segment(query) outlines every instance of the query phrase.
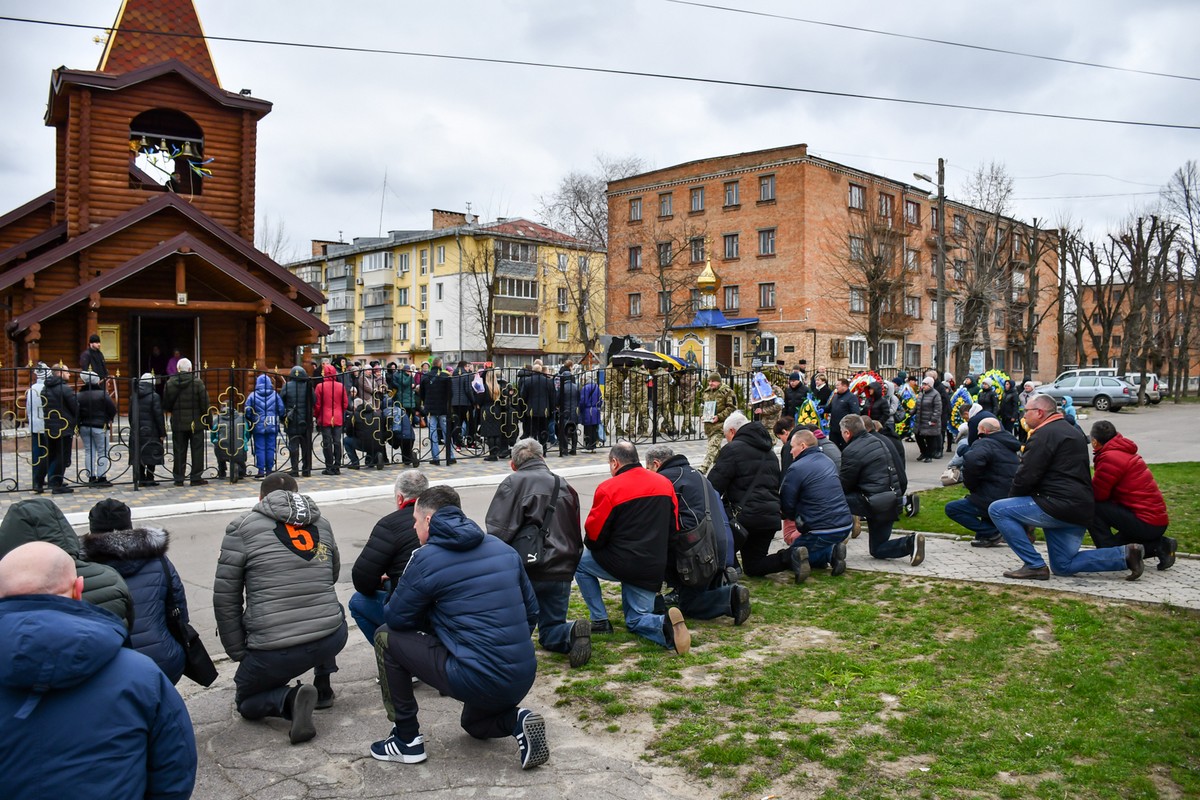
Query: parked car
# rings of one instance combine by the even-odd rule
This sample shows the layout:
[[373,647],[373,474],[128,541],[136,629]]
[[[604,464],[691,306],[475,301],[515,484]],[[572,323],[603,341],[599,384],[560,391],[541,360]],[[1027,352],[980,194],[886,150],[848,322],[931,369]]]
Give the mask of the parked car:
[[1058,379],[1053,383],[1037,387],[1034,392],[1048,395],[1058,400],[1070,396],[1076,406],[1092,405],[1099,411],[1117,410],[1137,402],[1137,390],[1129,383],[1119,378],[1101,375],[1069,375]]
[[1095,376],[1101,376],[1118,377],[1116,368],[1090,367],[1081,367],[1068,369],[1061,373],[1054,379],[1054,383],[1056,383],[1070,377]]
[[[1146,397],[1148,402],[1155,405],[1161,402],[1163,396],[1165,387],[1160,382],[1156,373],[1147,373]],[[1127,372],[1124,376],[1125,380],[1137,389],[1139,385],[1141,374],[1140,372]]]

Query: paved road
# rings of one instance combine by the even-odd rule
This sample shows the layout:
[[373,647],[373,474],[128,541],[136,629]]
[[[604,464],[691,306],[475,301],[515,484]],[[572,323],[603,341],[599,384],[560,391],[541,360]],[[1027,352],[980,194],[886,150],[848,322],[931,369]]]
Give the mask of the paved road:
[[[722,788],[691,781],[682,771],[642,763],[642,742],[649,730],[607,734],[584,730],[569,712],[556,709],[553,681],[539,681],[528,702],[547,716],[553,756],[548,767],[526,773],[518,769],[513,741],[475,742],[460,731],[457,723],[458,705],[424,687],[418,690],[430,759],[425,765],[409,766],[376,762],[364,754],[370,742],[385,735],[388,727],[375,681],[374,654],[363,637],[354,629],[333,683],[340,696],[333,710],[318,713],[318,737],[311,743],[290,748],[281,722],[247,723],[233,710],[232,664],[221,663],[222,676],[214,686],[203,690],[185,681],[180,687],[195,721],[201,760],[201,774],[196,798],[373,798],[399,793],[526,798],[703,798],[720,796]],[[137,511],[172,533],[171,556],[185,581],[194,622],[213,652],[219,652],[211,608],[212,579],[224,527],[254,500],[255,484],[242,484],[236,493],[222,487],[220,502],[232,510],[198,514],[202,507],[146,506]],[[345,480],[319,479],[304,482],[333,524],[345,566],[339,592],[345,602],[351,593],[349,566],[360,551],[375,520],[390,510],[388,485],[396,472],[354,474]],[[1017,564],[1008,549],[979,550],[949,539],[930,538],[926,564],[918,568],[868,558],[864,537],[850,543],[848,568],[896,572],[968,581],[1003,582],[999,572]],[[1128,583],[1118,574],[1084,578],[1054,578],[1036,589],[1087,593],[1105,597],[1200,607],[1200,561],[1181,560],[1173,570],[1160,573],[1150,567],[1141,581]],[[1200,440],[1200,408],[1163,406],[1108,415],[1122,431],[1136,440],[1149,461],[1196,460]],[[505,474],[498,466],[478,462],[455,470],[429,468],[430,478],[459,484],[467,514],[482,521],[496,483]],[[550,459],[552,469],[565,464],[587,514],[593,488],[608,475],[602,456]],[[942,465],[914,463],[915,449],[910,445],[910,483],[914,489],[937,485]],[[680,449],[697,460],[703,448],[694,442]],[[168,501],[174,489],[139,496]],[[761,794],[786,794],[783,784]],[[182,509],[187,516],[164,516]]]

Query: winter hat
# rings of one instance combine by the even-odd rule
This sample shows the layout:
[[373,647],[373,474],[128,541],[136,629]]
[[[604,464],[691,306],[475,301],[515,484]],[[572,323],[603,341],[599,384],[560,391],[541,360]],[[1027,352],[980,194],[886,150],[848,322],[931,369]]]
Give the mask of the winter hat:
[[92,334],[89,338],[89,343],[101,343],[101,337],[97,334]]
[[154,382],[154,377],[152,373],[148,372],[141,374],[139,382],[143,384],[148,384],[152,385]]
[[709,374],[708,379],[709,382],[721,382],[722,378],[718,372],[714,371]]
[[801,373],[798,371],[793,371],[789,376],[789,380],[796,381],[801,381],[802,379]]
[[899,370],[897,374],[891,381],[898,387],[902,386],[906,381],[908,377],[907,372],[903,370]]
[[112,498],[107,498],[98,502],[89,512],[89,532],[94,533],[105,533],[114,531],[132,530],[131,512],[127,504]]
[[192,362],[186,358],[180,358],[176,365],[177,372],[183,373],[192,371]]
[[37,380],[43,382],[51,376],[51,370],[43,361],[39,361],[34,371]]

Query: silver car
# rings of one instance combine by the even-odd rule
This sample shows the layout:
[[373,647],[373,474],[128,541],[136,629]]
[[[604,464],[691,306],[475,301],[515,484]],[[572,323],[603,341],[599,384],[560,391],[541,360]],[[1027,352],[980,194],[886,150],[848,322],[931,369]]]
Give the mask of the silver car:
[[1054,383],[1037,387],[1036,393],[1045,394],[1059,400],[1069,395],[1076,406],[1090,405],[1101,411],[1117,411],[1128,405],[1135,404],[1137,400],[1137,389],[1121,378],[1106,376],[1085,376],[1069,375],[1058,379]]

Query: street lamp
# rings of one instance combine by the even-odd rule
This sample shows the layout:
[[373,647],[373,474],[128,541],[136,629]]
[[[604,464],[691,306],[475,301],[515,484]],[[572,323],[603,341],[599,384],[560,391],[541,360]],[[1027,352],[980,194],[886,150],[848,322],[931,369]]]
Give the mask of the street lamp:
[[[938,214],[936,235],[937,241],[935,259],[935,271],[937,279],[936,297],[935,301],[937,314],[936,325],[936,353],[935,366],[939,373],[939,378],[945,374],[946,356],[945,295],[945,233],[944,229],[945,211],[944,159],[939,157],[936,185]],[[926,175],[913,172],[914,178],[933,184],[933,179]]]

